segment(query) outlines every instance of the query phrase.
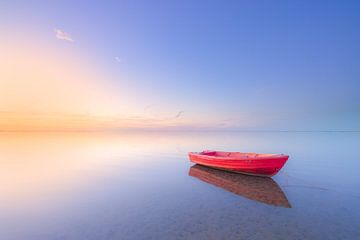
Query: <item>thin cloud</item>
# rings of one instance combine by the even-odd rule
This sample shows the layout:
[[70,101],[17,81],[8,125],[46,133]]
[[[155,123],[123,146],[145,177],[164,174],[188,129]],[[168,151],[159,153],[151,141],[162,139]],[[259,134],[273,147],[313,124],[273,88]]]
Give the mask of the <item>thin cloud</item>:
[[124,62],[122,61],[124,60],[118,57],[115,57],[115,60],[120,63]]
[[144,109],[145,112],[149,110],[153,107],[157,105],[155,104],[152,104],[145,106]]
[[74,42],[73,38],[67,33],[62,30],[58,29],[56,29],[54,30],[55,34],[55,35],[57,39],[71,42]]
[[179,118],[184,112],[185,111],[179,111],[175,117],[175,118]]

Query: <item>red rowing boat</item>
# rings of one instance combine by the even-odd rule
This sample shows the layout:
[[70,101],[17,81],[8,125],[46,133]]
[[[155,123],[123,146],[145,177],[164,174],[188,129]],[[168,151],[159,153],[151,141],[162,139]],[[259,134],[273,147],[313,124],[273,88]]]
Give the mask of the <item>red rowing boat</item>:
[[202,152],[190,152],[189,155],[190,161],[202,165],[219,169],[240,173],[251,175],[271,177],[278,173],[284,165],[290,156],[282,154],[263,154],[251,153],[231,152],[211,151],[207,150]]

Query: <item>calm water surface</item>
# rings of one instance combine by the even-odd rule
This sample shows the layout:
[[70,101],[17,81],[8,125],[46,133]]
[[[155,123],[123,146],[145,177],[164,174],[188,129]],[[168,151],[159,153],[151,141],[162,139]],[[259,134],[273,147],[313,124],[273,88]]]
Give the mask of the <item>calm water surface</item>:
[[[4,133],[0,135],[0,240],[105,239],[360,239],[360,133],[225,133],[127,133],[29,134]],[[188,161],[187,152],[204,150],[208,149],[290,154],[290,159],[280,173],[271,179],[241,176],[193,165]]]

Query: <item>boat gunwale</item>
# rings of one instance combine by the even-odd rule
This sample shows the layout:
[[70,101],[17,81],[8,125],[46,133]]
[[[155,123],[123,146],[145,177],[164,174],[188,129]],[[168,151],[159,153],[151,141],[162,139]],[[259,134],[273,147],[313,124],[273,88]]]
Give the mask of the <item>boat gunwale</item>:
[[[190,152],[189,155],[197,156],[204,159],[213,160],[218,160],[231,161],[231,160],[235,161],[244,160],[242,161],[257,160],[265,160],[270,159],[268,160],[284,158],[289,158],[289,156],[284,154],[264,154],[262,155],[267,155],[265,156],[261,156],[262,154],[256,153],[235,152],[223,152],[226,153],[236,153],[249,154],[253,154],[257,156],[248,156],[244,157],[238,156],[239,157],[223,156],[215,156],[207,155],[202,152]],[[221,152],[219,151],[213,151],[216,152]]]

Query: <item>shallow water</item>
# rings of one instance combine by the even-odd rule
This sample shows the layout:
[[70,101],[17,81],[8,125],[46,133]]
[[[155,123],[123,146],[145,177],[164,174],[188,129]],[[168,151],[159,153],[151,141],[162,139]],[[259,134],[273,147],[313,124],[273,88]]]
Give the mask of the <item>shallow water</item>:
[[[25,134],[7,133],[0,134],[0,239],[8,240],[95,239],[357,239],[360,235],[360,173],[360,133],[265,133],[255,132],[247,133],[237,132],[193,133],[30,133]],[[290,159],[278,175],[271,180],[260,180],[255,177],[238,176],[192,165],[188,160],[187,152],[205,149],[290,154]]]

